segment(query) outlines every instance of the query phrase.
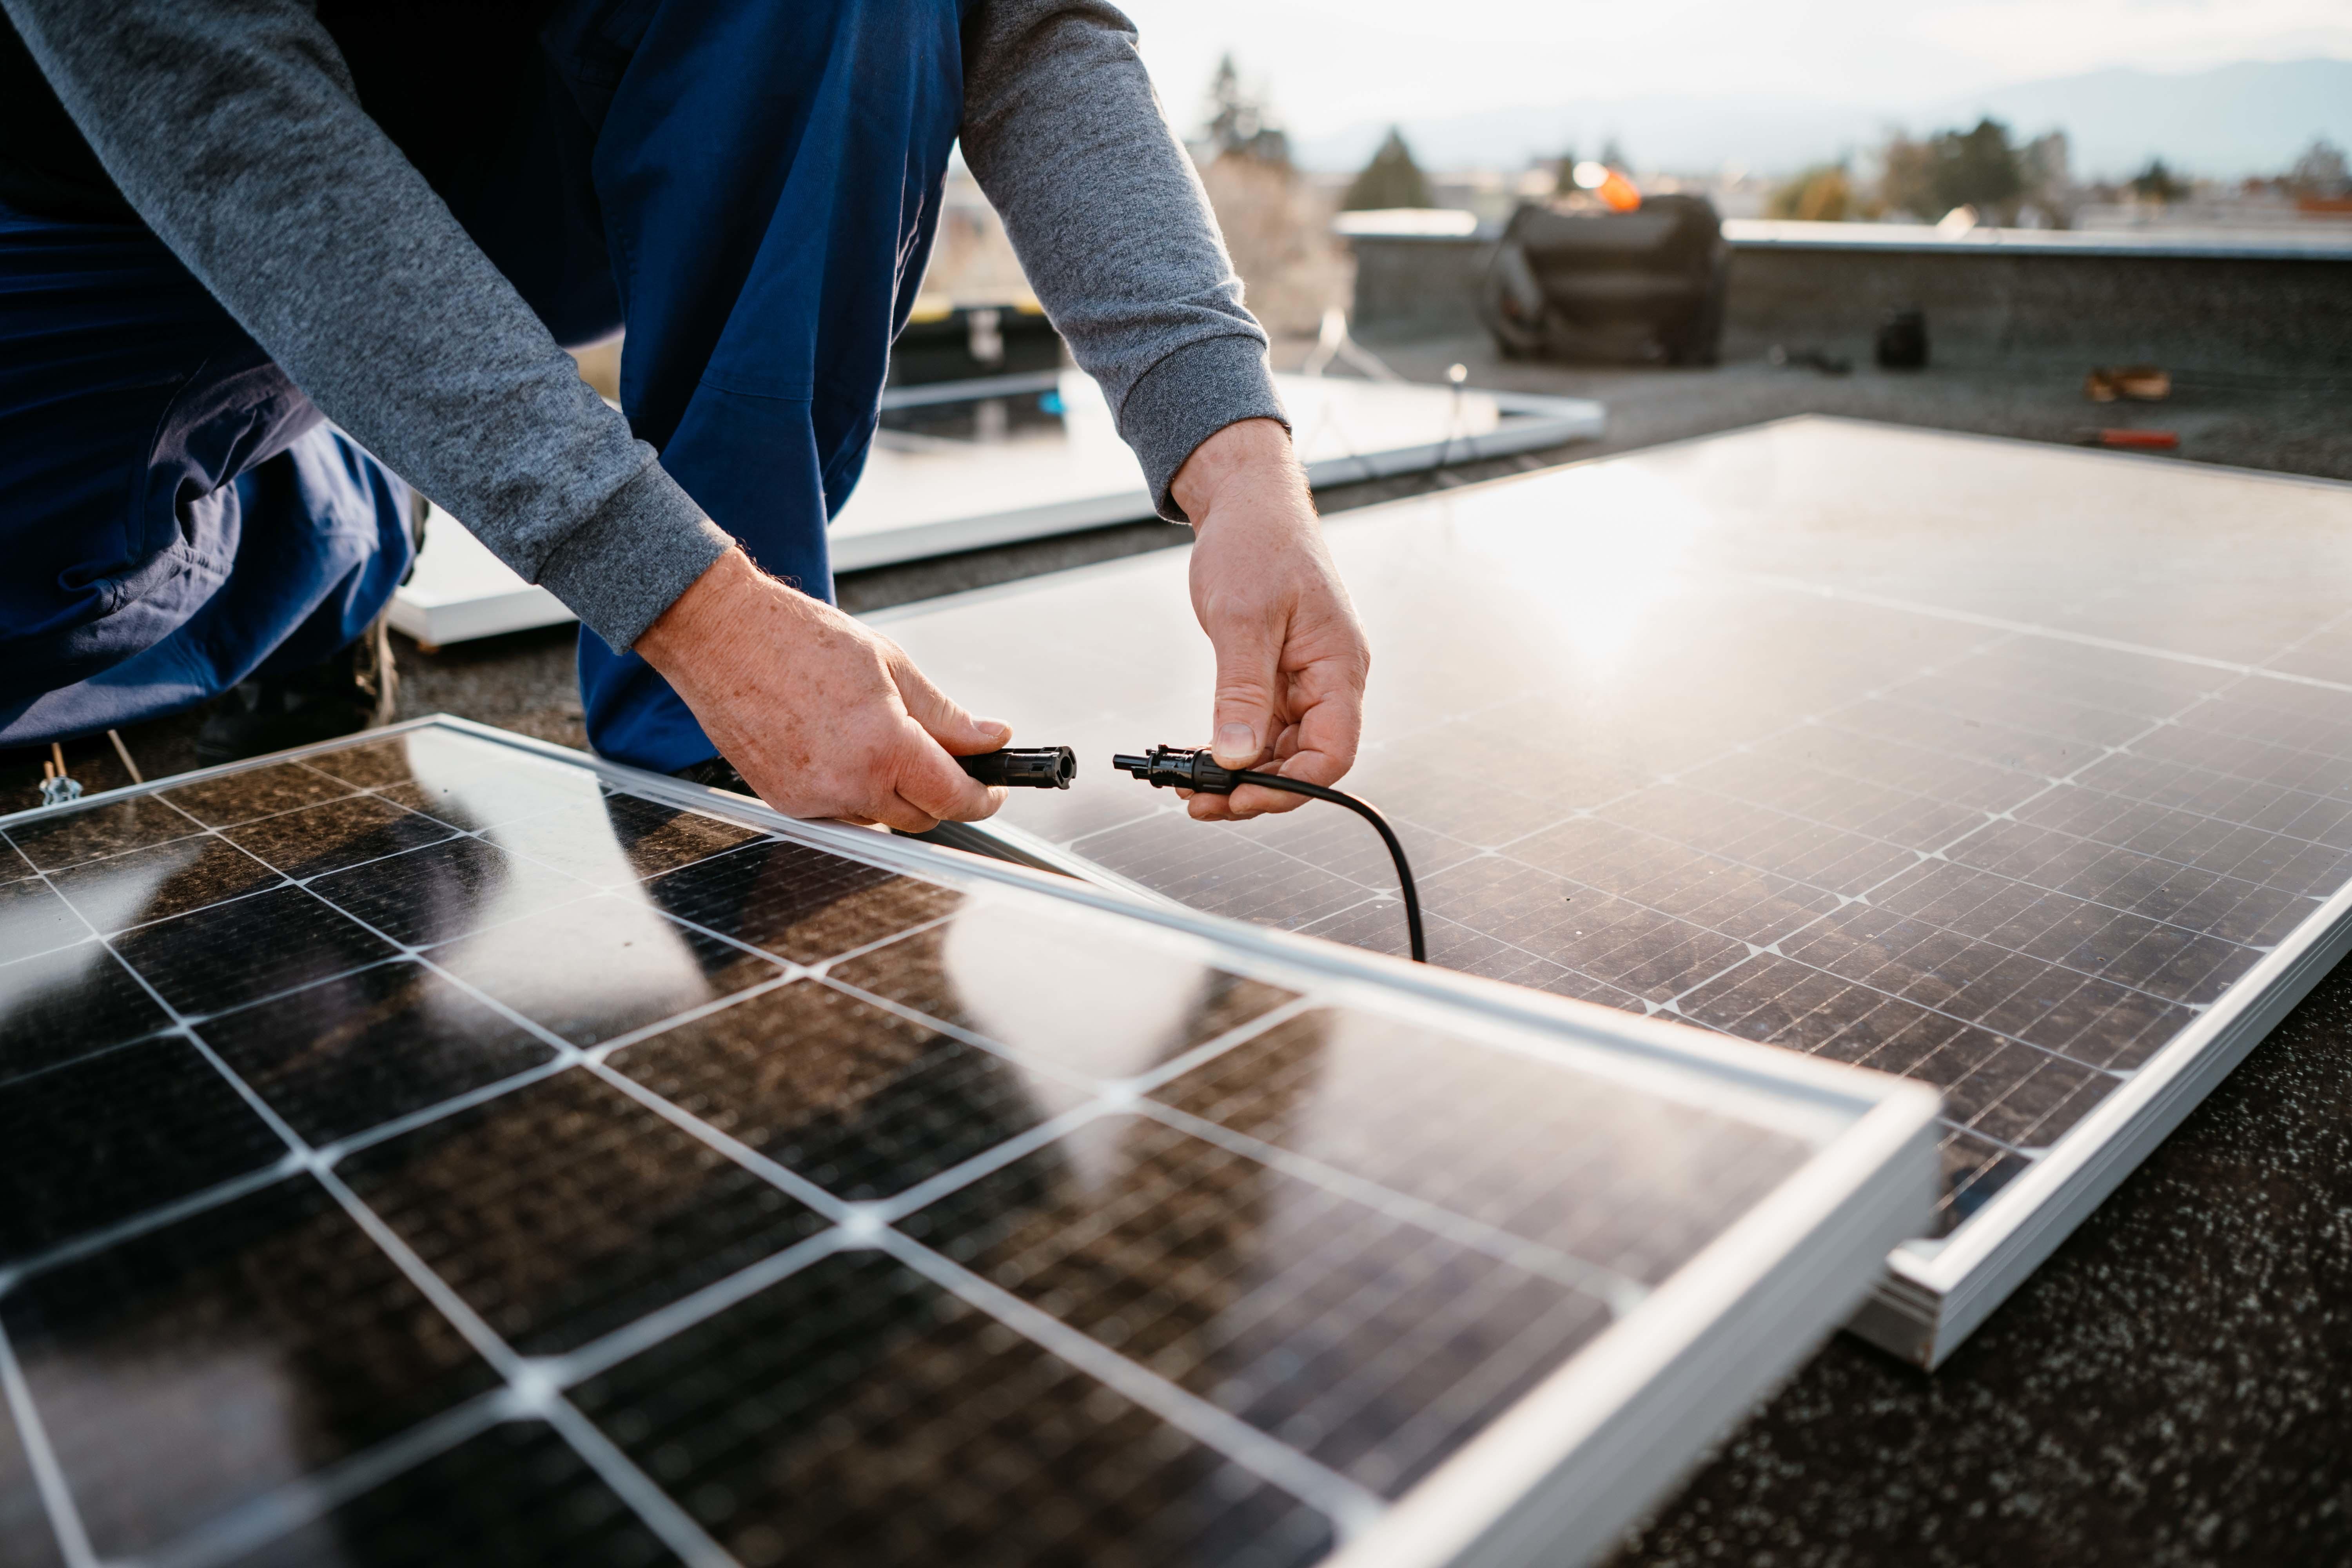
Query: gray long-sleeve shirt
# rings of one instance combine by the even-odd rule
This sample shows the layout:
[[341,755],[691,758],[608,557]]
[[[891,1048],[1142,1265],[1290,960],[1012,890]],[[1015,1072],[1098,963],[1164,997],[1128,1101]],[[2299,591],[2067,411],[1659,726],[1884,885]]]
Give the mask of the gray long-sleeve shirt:
[[[524,578],[545,584],[614,648],[628,647],[731,542],[661,468],[656,453],[579,380],[572,362],[391,139],[362,110],[348,68],[308,0],[0,0],[66,110],[131,207],[331,419],[457,517]],[[1000,214],[1042,305],[1106,395],[1165,516],[1181,521],[1167,488],[1194,447],[1228,423],[1282,414],[1265,365],[1265,336],[1249,314],[1189,159],[1167,125],[1122,14],[1099,0],[984,0],[968,41],[963,149],[967,163]]]

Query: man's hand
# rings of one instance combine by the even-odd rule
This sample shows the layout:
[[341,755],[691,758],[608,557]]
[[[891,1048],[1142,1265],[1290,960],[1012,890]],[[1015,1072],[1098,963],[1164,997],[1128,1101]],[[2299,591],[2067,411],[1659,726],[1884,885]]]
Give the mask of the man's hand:
[[[1370,654],[1328,551],[1287,434],[1277,422],[1258,418],[1226,426],[1195,450],[1171,481],[1171,494],[1196,527],[1190,576],[1194,610],[1215,651],[1217,668],[1211,743],[1217,763],[1228,768],[1256,767],[1329,787],[1347,773],[1355,759]],[[1200,820],[1241,818],[1297,808],[1306,797],[1246,785],[1229,796],[1192,795],[1189,814]]]
[[720,558],[637,639],[635,649],[667,679],[720,751],[769,805],[795,817],[836,817],[920,833],[942,820],[973,820],[990,816],[1003,804],[1005,790],[982,786],[962,772],[950,756],[985,752],[1008,743],[1010,727],[973,718],[926,679],[899,647],[836,609],[764,574],[737,548]]

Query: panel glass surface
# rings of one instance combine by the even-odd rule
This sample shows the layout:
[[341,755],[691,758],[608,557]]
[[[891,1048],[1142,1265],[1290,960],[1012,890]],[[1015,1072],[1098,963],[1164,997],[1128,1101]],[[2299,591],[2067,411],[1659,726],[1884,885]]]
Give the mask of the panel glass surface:
[[[1833,422],[1799,421],[1333,520],[1328,534],[1376,650],[1362,756],[1347,782],[1386,812],[1412,854],[1437,963],[1920,1079],[1948,1097],[1942,1232],[1961,1226],[2352,879],[2352,489]],[[962,701],[1014,723],[1017,743],[1076,746],[1081,784],[1067,795],[1017,795],[1003,818],[1188,905],[1400,953],[1405,938],[1387,856],[1360,821],[1319,806],[1234,827],[1192,824],[1174,799],[1109,773],[1109,753],[1204,738],[1213,672],[1176,556],[1116,564],[882,620]]]
[[206,1563],[1310,1563],[1325,1556],[1650,1298],[1849,1125],[1815,1097],[1723,1090],[1697,1074],[1400,999],[1253,952],[946,870],[935,880],[626,792],[585,768],[436,725],[0,826],[10,873],[0,1013],[0,1561]]

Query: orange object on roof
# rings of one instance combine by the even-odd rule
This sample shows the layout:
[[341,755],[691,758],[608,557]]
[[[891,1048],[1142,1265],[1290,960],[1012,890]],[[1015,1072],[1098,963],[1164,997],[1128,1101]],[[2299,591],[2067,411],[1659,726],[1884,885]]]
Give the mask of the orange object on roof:
[[1573,180],[1578,186],[1591,191],[1615,212],[1631,212],[1638,209],[1643,202],[1637,186],[1623,173],[1590,160],[1578,163],[1573,171]]

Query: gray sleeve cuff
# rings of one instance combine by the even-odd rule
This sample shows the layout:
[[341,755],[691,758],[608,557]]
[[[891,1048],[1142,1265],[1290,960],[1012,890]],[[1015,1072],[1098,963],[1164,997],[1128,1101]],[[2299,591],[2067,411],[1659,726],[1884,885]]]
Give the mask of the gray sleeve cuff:
[[652,623],[736,542],[709,518],[656,461],[612,494],[598,510],[572,531],[543,563],[538,579],[616,652],[626,651]]
[[1273,386],[1262,342],[1255,337],[1231,335],[1199,341],[1165,356],[1139,379],[1117,415],[1119,432],[1139,458],[1158,514],[1171,522],[1190,522],[1169,492],[1177,471],[1202,442],[1234,422],[1262,417],[1290,425]]

